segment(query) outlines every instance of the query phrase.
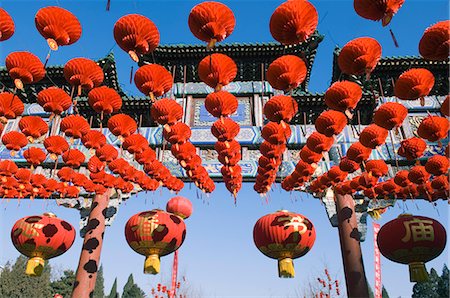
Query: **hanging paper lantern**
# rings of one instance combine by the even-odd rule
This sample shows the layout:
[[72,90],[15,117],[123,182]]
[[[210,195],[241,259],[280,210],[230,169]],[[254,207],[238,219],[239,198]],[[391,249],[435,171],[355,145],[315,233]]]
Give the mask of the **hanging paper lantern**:
[[133,118],[126,114],[116,114],[109,119],[107,125],[111,133],[117,137],[122,139],[122,140],[127,137],[136,132],[137,128],[137,124],[135,120]]
[[42,162],[44,162],[46,158],[46,154],[41,148],[35,147],[28,147],[27,149],[23,151],[23,155],[25,159],[26,159],[28,163],[35,167],[39,166]]
[[62,154],[62,158],[66,166],[74,168],[79,168],[84,161],[85,161],[85,157],[84,153],[77,149],[70,149]]
[[63,70],[65,79],[73,88],[78,87],[78,95],[82,94],[81,93],[81,88],[88,91],[95,87],[97,87],[103,83],[104,78],[104,74],[102,68],[98,64],[93,61],[89,59],[83,58],[74,58],[66,63]]
[[416,100],[420,98],[422,106],[424,105],[424,97],[428,95],[432,89],[434,85],[435,81],[434,75],[428,70],[423,68],[412,68],[402,73],[397,80],[395,84],[394,93],[397,97],[403,100]]
[[81,25],[77,18],[70,12],[60,7],[50,6],[39,9],[35,17],[35,25],[40,34],[46,39],[49,46],[52,50],[57,50],[59,46],[69,45],[75,43],[81,37],[82,29]]
[[93,88],[88,94],[88,103],[97,113],[101,113],[101,120],[104,114],[109,114],[117,112],[121,109],[122,105],[122,99],[120,95],[114,89],[104,86]]
[[72,168],[68,167],[63,167],[58,171],[57,175],[60,181],[65,182],[67,186],[67,183],[71,182],[76,173]]
[[373,150],[363,145],[359,142],[354,142],[348,149],[346,153],[347,158],[359,164],[363,161],[367,160],[369,157],[372,151]]
[[313,132],[307,139],[306,142],[306,146],[312,151],[316,153],[320,153],[328,151],[332,146],[334,142],[334,138],[332,137],[327,137],[317,132]]
[[130,166],[128,162],[122,158],[118,158],[108,163],[108,167],[112,173],[117,174],[123,175],[127,171]]
[[411,182],[419,185],[425,183],[429,180],[430,175],[426,170],[424,166],[415,166],[409,171],[408,176],[408,178]]
[[238,102],[235,96],[230,93],[226,91],[219,91],[208,94],[205,100],[205,107],[208,112],[212,115],[217,118],[223,117],[227,117],[233,114],[237,111],[238,106]]
[[408,111],[406,107],[399,103],[393,102],[387,102],[378,107],[378,108],[374,113],[373,120],[375,124],[379,126],[388,130],[401,126],[408,113]]
[[365,169],[368,173],[377,178],[388,175],[388,167],[384,160],[370,160],[365,163]]
[[65,139],[63,137],[59,136],[50,136],[44,140],[44,146],[46,149],[51,155],[50,156],[53,160],[57,160],[57,156],[61,155],[66,151],[69,149],[69,145]]
[[395,194],[400,188],[394,181],[392,178],[388,180],[382,186],[384,191],[388,194]]
[[182,144],[188,141],[191,136],[191,130],[189,126],[184,123],[180,122],[178,122],[170,127],[170,132],[166,130],[163,130],[163,135],[164,137],[169,143],[174,144]]
[[429,261],[435,258],[441,254],[445,247],[446,241],[446,233],[445,229],[440,223],[433,219],[421,216],[415,216],[408,214],[402,214],[397,218],[385,224],[379,231],[377,241],[380,251],[383,255],[390,260],[395,262],[409,265],[410,277],[410,282],[422,282],[428,280],[428,276],[424,263]]
[[339,166],[332,166],[328,172],[326,173],[327,177],[333,184],[343,182],[346,178],[348,175],[348,173],[340,169]]
[[221,142],[232,141],[238,134],[240,130],[240,126],[234,121],[230,118],[227,117],[221,120],[216,120],[211,127],[211,133]]
[[24,105],[23,103],[18,96],[8,92],[3,92],[1,93],[0,94],[0,117],[4,117],[7,119],[13,119],[23,114],[24,109]]
[[332,137],[333,135],[337,135],[342,132],[347,124],[347,120],[346,115],[340,112],[332,110],[328,110],[321,113],[315,122],[315,127],[318,132],[328,137]]
[[363,129],[363,130],[360,134],[359,139],[360,143],[364,146],[373,149],[380,146],[384,144],[388,135],[388,131],[385,129],[375,124],[372,124]]
[[87,149],[96,150],[100,148],[106,144],[106,137],[101,131],[91,130],[82,136],[81,140],[83,144]]
[[160,40],[160,34],[155,24],[151,20],[144,16],[137,14],[130,14],[122,17],[114,24],[114,38],[120,48],[129,54],[133,61],[138,62],[139,60],[139,55],[143,55],[154,51],[158,45]]
[[28,143],[26,136],[22,133],[15,131],[11,131],[3,135],[2,140],[3,145],[7,148],[6,149],[11,151],[11,156],[15,155],[18,150],[19,152],[21,148],[25,147]]
[[447,157],[440,155],[435,155],[428,159],[428,160],[425,165],[425,167],[426,171],[432,175],[436,176],[443,175],[448,172],[449,166],[449,161]]
[[448,59],[450,48],[450,39],[449,35],[450,29],[450,22],[446,20],[437,23],[427,28],[424,33],[419,43],[419,51],[421,56],[428,60],[444,61]]
[[166,209],[167,212],[172,213],[176,215],[181,217],[182,219],[186,219],[190,217],[193,211],[193,209],[191,201],[184,197],[178,196],[172,198],[167,202]]
[[397,172],[394,178],[394,182],[401,187],[406,187],[411,184],[411,183],[408,177],[409,171],[405,170],[400,170],[402,171]]
[[43,90],[38,93],[37,98],[37,103],[47,112],[58,115],[69,109],[72,104],[72,101],[70,97],[64,90],[57,87],[50,87]]
[[275,145],[279,145],[287,143],[291,135],[291,129],[289,125],[284,126],[275,122],[270,122],[264,126],[261,132],[261,137],[262,135],[263,139],[270,143]]
[[235,63],[231,58],[226,55],[218,53],[214,53],[203,58],[200,62],[198,66],[198,73],[200,80],[204,82],[204,83],[219,92],[223,87],[227,85],[232,81],[233,81],[237,74],[237,67]]
[[[178,146],[172,146],[171,148],[171,152],[174,157],[179,161],[181,166],[183,167],[183,162],[185,165],[185,162],[189,160],[195,155],[196,155],[196,147],[189,142],[187,142],[183,144]],[[232,144],[232,142],[229,143]]]
[[70,115],[68,116],[63,118],[63,119],[60,124],[60,128],[62,132],[64,132],[65,136],[75,139],[81,138],[83,136],[87,134],[90,130],[90,126],[86,119],[83,116],[79,115]]
[[135,154],[135,159],[139,164],[144,165],[152,163],[156,158],[156,154],[154,150],[151,148],[148,148],[143,151],[143,152]]
[[404,157],[408,160],[414,160],[419,158],[422,157],[427,147],[427,145],[425,141],[421,139],[416,137],[413,137],[408,139],[404,140],[400,143],[400,147],[398,150],[398,154],[403,157]]
[[324,100],[326,105],[331,109],[342,112],[355,108],[362,96],[362,91],[361,87],[357,84],[353,82],[347,81],[337,81],[330,86],[326,92],[324,96]]
[[117,150],[113,145],[107,144],[96,150],[96,156],[103,162],[109,163],[118,158],[118,152]]
[[354,0],[354,8],[357,14],[362,17],[369,20],[378,21],[382,20],[382,27],[387,26],[390,22],[392,18],[398,11],[404,3],[404,0],[396,0],[392,1],[386,0],[378,1],[380,0]]
[[7,181],[5,179],[6,177],[10,177],[16,173],[18,169],[17,165],[12,161],[10,160],[0,160],[0,177],[2,178],[2,182],[3,182]]
[[122,146],[124,147],[122,148],[126,150],[131,154],[135,154],[143,152],[146,148],[148,148],[149,144],[148,140],[146,138],[139,134],[133,134],[124,139]]
[[186,232],[184,221],[178,216],[159,210],[153,210],[136,214],[129,219],[125,227],[125,236],[128,243],[133,250],[146,257],[144,268],[144,273],[149,274],[157,274],[160,270],[160,257],[171,253],[177,250],[182,244],[185,238]]
[[44,78],[46,72],[44,66],[38,57],[33,54],[29,52],[12,52],[6,57],[5,64],[10,76],[14,82],[17,89],[23,89],[24,84],[30,84],[38,82]]
[[318,162],[322,159],[323,155],[319,153],[316,153],[311,150],[306,146],[304,146],[301,150],[299,154],[300,158],[305,162],[309,164],[314,164]]
[[432,116],[428,116],[427,118],[423,119],[419,126],[417,130],[417,134],[422,138],[427,140],[430,142],[435,142],[440,140],[446,138],[449,130],[449,121],[446,117]]
[[378,62],[381,57],[382,51],[381,45],[375,39],[367,37],[360,37],[362,38],[357,38],[347,43],[341,50],[338,57],[338,63],[339,67],[343,73],[350,75],[361,75],[366,74],[366,79],[375,68]]
[[207,2],[203,2],[195,6],[191,11],[188,18],[188,24],[191,31],[196,38],[208,43],[208,49],[213,48],[216,42],[221,42],[230,35],[233,31],[236,23],[234,15],[230,8],[223,4],[218,2],[209,1]]
[[0,9],[0,41],[4,41],[7,40],[14,34],[15,30],[15,25],[13,20],[9,14],[8,13],[8,12],[1,8]]
[[434,190],[439,191],[447,191],[448,193],[449,187],[449,178],[446,176],[442,175],[434,178],[431,182],[431,186]]
[[150,111],[152,119],[161,125],[172,125],[181,120],[183,113],[183,109],[181,105],[176,102],[176,100],[164,98],[160,100],[153,104]]
[[314,6],[307,1],[286,1],[276,8],[270,19],[270,31],[273,38],[282,44],[285,45],[297,44],[306,41],[314,32],[318,24],[318,14]]
[[256,223],[253,232],[253,236],[255,244],[260,251],[268,257],[278,260],[278,267],[279,277],[293,278],[295,273],[293,263],[293,259],[301,257],[310,251],[315,241],[316,236],[314,227],[310,220],[300,214],[283,210],[261,217]]
[[292,97],[283,95],[277,95],[270,98],[268,102],[264,104],[263,112],[266,117],[270,121],[280,123],[285,126],[289,121],[294,117],[298,110],[298,105],[296,101]]
[[375,177],[368,174],[369,173],[363,172],[359,177],[358,182],[360,186],[366,189],[368,188],[372,188],[377,184],[378,180],[379,179]]
[[263,156],[267,156],[266,157],[275,159],[276,158],[280,158],[286,148],[286,146],[285,144],[279,145],[275,145],[270,143],[266,141],[264,141],[260,146],[260,151]]
[[24,116],[26,117],[21,118],[19,122],[19,127],[22,132],[23,133],[27,136],[30,142],[33,142],[33,140],[39,138],[44,135],[48,132],[48,126],[47,124],[41,117],[37,116]]
[[296,88],[305,80],[307,73],[307,68],[305,62],[300,58],[294,55],[285,55],[278,58],[272,62],[269,66],[267,70],[267,80],[271,86],[275,89],[282,90],[286,92],[292,90]]
[[449,117],[450,115],[450,105],[449,100],[450,102],[450,97],[448,94],[443,102],[442,102],[440,111],[443,116],[445,116]]
[[63,220],[57,218],[54,214],[49,213],[45,213],[40,216],[31,216],[22,218],[15,223],[11,231],[11,237],[13,244],[18,251],[29,258],[27,264],[25,273],[30,276],[40,276],[43,272],[45,260],[61,255],[71,247],[75,239],[75,230],[71,224]]
[[354,172],[360,168],[359,164],[357,163],[345,156],[340,160],[339,167],[341,170],[349,173],[353,173]]
[[138,89],[144,94],[150,96],[152,102],[154,102],[155,97],[159,97],[168,92],[172,87],[173,83],[173,79],[171,74],[167,71],[165,67],[157,64],[150,64],[142,66],[136,71],[134,79],[135,84]]
[[[87,169],[92,173],[97,173],[105,170],[105,165],[98,157],[94,155],[89,160],[87,165]],[[110,162],[109,167],[111,164]]]

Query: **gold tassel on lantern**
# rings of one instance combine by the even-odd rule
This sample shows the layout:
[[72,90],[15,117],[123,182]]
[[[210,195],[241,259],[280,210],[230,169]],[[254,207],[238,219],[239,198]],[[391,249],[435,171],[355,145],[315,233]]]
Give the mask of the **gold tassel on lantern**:
[[144,268],[144,273],[147,274],[158,274],[160,271],[160,260],[158,255],[157,254],[153,254],[148,256],[147,256],[145,261]]
[[429,280],[428,272],[427,271],[424,263],[422,262],[414,262],[409,264],[410,280],[412,282],[425,282]]
[[25,270],[26,275],[31,276],[39,277],[42,273],[44,268],[45,261],[43,258],[39,257],[33,257],[28,260],[26,267],[26,272]]
[[286,278],[292,278],[295,276],[295,272],[293,262],[291,258],[284,258],[278,260],[278,265],[279,277]]

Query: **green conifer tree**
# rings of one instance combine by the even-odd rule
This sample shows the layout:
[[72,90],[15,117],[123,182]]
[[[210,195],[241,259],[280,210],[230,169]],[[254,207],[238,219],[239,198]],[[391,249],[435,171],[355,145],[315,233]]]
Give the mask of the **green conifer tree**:
[[134,283],[133,276],[131,273],[123,289],[122,298],[143,298],[145,297],[145,293]]

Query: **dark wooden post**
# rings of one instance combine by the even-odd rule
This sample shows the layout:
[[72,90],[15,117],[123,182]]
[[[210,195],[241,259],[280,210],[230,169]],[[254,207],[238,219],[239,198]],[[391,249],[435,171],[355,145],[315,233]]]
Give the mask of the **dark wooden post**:
[[95,286],[99,264],[104,233],[105,229],[105,220],[106,210],[110,198],[111,190],[107,190],[105,194],[95,196],[92,203],[83,244],[73,289],[72,298],[87,298],[92,297]]
[[361,297],[369,297],[367,281],[365,274],[361,250],[360,243],[360,233],[358,230],[355,209],[355,205],[353,197],[349,195],[341,195],[335,194],[338,220],[338,226],[341,249],[348,297],[352,298]]

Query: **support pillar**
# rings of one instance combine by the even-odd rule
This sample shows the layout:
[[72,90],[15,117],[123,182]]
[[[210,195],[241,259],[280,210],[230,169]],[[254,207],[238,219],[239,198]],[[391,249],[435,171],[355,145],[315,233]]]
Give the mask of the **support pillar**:
[[367,281],[365,274],[361,250],[360,243],[360,234],[358,230],[355,209],[355,205],[353,197],[350,195],[341,195],[335,194],[338,220],[338,226],[341,249],[348,298],[369,297]]
[[112,190],[108,189],[103,195],[96,195],[93,200],[86,229],[86,230],[81,253],[71,298],[88,298],[92,296],[95,286],[99,264],[104,233],[105,229],[105,211],[108,205]]

